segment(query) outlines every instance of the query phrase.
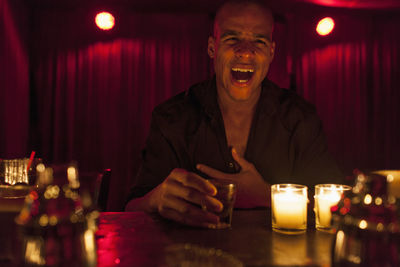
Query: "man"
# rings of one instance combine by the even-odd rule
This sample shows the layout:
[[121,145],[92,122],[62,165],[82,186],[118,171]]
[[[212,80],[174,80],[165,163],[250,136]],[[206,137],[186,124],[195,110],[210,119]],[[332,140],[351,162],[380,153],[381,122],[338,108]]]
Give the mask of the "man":
[[214,35],[208,39],[208,55],[214,60],[215,76],[212,80],[195,85],[186,92],[179,95],[156,107],[153,113],[151,127],[143,157],[143,163],[138,175],[138,181],[132,191],[131,198],[126,207],[126,211],[137,211],[156,212],[165,217],[185,224],[204,227],[214,227],[218,222],[218,218],[214,213],[222,210],[222,204],[213,197],[216,193],[216,188],[205,178],[230,179],[237,181],[238,191],[235,208],[270,207],[270,183],[296,183],[311,186],[317,183],[332,182],[331,178],[341,176],[339,172],[328,154],[321,124],[314,108],[292,92],[278,87],[266,79],[267,73],[275,52],[275,44],[272,40],[273,18],[270,10],[254,2],[227,2],[217,12],[214,25]]

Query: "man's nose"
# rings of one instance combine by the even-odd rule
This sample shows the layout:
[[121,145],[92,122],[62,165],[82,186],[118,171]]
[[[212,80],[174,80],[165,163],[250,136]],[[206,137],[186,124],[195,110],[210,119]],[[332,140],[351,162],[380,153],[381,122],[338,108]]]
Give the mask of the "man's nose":
[[255,53],[255,50],[254,45],[247,41],[243,41],[239,43],[235,49],[235,53],[237,57],[241,58],[245,58],[245,59],[253,57]]

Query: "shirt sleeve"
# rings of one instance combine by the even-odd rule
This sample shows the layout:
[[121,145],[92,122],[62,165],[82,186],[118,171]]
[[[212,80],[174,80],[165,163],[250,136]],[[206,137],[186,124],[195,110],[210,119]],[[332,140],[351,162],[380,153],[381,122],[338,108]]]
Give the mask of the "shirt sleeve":
[[142,152],[142,163],[137,175],[136,180],[129,193],[127,200],[127,202],[132,199],[144,196],[146,194],[161,183],[168,176],[171,171],[179,165],[175,151],[172,145],[163,133],[162,129],[164,124],[161,116],[158,116],[156,112],[153,112],[149,134],[147,138],[145,148]]

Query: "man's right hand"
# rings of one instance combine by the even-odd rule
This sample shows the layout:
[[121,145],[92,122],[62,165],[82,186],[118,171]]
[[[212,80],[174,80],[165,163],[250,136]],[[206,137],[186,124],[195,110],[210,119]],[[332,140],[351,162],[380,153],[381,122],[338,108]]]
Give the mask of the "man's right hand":
[[172,171],[164,181],[141,199],[135,199],[128,203],[126,210],[142,210],[150,212],[157,212],[164,217],[187,225],[213,228],[219,221],[218,216],[212,212],[221,212],[224,205],[214,197],[217,191],[214,185],[205,179],[194,173],[178,168]]

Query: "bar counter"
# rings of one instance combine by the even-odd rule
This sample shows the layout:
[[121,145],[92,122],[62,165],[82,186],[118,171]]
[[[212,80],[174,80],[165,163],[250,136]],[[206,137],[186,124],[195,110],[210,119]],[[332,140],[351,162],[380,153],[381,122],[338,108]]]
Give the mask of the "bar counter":
[[270,209],[256,209],[254,210],[234,210],[231,228],[218,230],[197,228],[182,225],[164,219],[158,216],[137,212],[120,212],[116,213],[108,212],[102,213],[99,220],[99,228],[96,235],[98,256],[98,266],[165,266],[164,259],[164,249],[168,246],[174,244],[184,244],[189,243],[204,247],[219,249],[232,255],[243,262],[245,266],[322,266],[327,267],[331,265],[331,248],[334,235],[314,230],[313,218],[309,218],[309,225],[306,233],[298,235],[285,235],[273,232],[271,228],[271,222]]
[[[116,266],[125,267],[138,266],[143,267],[166,266],[164,249],[175,244],[188,244],[221,250],[231,255],[242,262],[244,266],[322,266],[327,267],[331,266],[331,249],[334,235],[314,230],[313,218],[309,218],[309,225],[306,233],[298,235],[285,235],[273,232],[271,228],[271,222],[270,209],[255,209],[251,210],[234,210],[231,229],[207,229],[185,226],[165,219],[157,215],[151,215],[140,212],[102,212],[98,220],[98,229],[95,237],[97,245],[97,267]],[[1,231],[0,236],[1,247],[0,254],[0,267],[15,266],[16,252],[20,246],[15,238],[18,232],[14,220],[17,213],[2,212],[0,218]]]

